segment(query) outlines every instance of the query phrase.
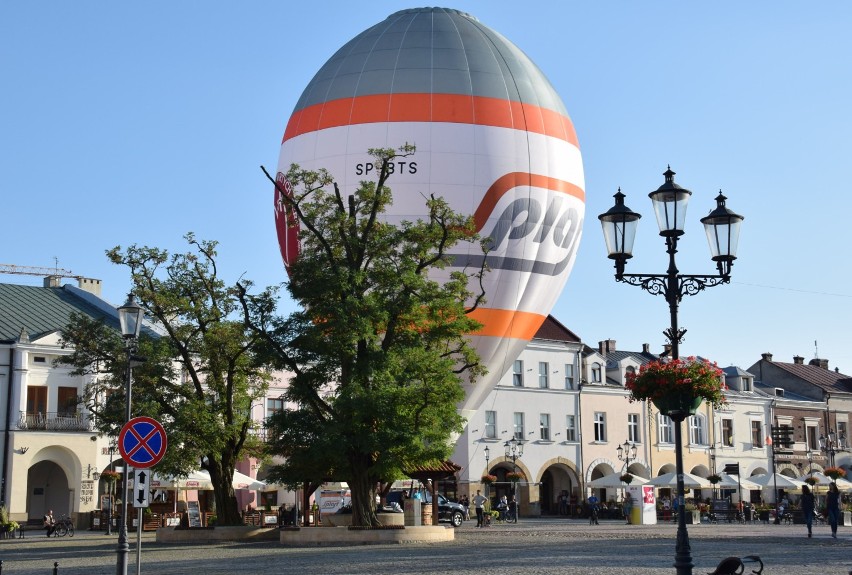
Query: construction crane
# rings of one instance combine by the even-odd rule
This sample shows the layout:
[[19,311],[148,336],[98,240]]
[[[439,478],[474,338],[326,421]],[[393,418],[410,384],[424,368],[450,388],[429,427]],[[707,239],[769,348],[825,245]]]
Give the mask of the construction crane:
[[56,267],[52,268],[48,267],[21,266],[12,264],[0,264],[0,274],[6,274],[25,275],[45,277],[51,276],[68,278],[81,279],[81,276],[70,271]]

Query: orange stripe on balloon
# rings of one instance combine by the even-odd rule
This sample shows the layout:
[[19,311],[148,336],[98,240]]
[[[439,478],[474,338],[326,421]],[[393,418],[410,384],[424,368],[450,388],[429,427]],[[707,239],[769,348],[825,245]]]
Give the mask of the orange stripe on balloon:
[[474,215],[476,229],[481,230],[502,196],[512,189],[521,186],[527,186],[541,188],[573,196],[585,202],[585,193],[581,188],[569,182],[541,175],[521,172],[512,172],[498,178],[488,189]]
[[470,317],[483,324],[483,328],[471,335],[521,339],[527,341],[532,339],[546,318],[544,315],[527,312],[499,309],[479,308],[469,314]]
[[381,94],[339,99],[306,107],[293,113],[288,123],[282,142],[302,134],[313,132],[328,128],[358,124],[388,122],[434,122],[461,123],[501,127],[534,132],[561,139],[579,147],[577,136],[570,118],[555,111],[519,102],[489,97],[449,94]]

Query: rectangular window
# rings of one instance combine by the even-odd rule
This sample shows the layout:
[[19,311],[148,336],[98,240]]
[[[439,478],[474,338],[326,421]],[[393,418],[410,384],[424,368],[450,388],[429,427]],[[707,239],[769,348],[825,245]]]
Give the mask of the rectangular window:
[[674,432],[673,421],[667,416],[660,414],[659,416],[658,431],[658,443],[674,443]]
[[848,444],[847,427],[847,422],[843,421],[836,421],[837,429],[837,435],[838,447],[841,449],[847,449]]
[[721,421],[721,441],[723,446],[730,447],[734,447],[734,438],[733,419],[723,418]]
[[514,438],[518,440],[524,439],[524,412],[514,412]]
[[539,362],[539,387],[544,389],[549,388],[549,379],[548,374],[549,368],[547,362]]
[[595,412],[594,417],[594,429],[595,441],[600,442],[607,442],[606,427],[606,414],[602,412]]
[[[819,450],[819,443],[818,439],[819,435],[817,426],[812,426],[808,425],[806,428],[806,433],[807,449],[810,450],[815,451]],[[791,435],[792,438],[792,432]]]
[[267,417],[273,416],[276,413],[284,409],[284,398],[267,398]]
[[704,430],[704,420],[702,415],[695,415],[688,418],[689,423],[690,443],[692,445],[706,445]]
[[513,386],[518,387],[523,387],[523,360],[515,360],[513,364]]
[[762,448],[763,446],[762,421],[757,420],[751,420],[751,428],[752,448]]
[[565,389],[569,390],[573,390],[575,388],[574,373],[574,364],[565,364],[564,379]]
[[496,411],[485,411],[485,438],[497,438],[496,427]]
[[77,387],[58,387],[58,395],[57,412],[60,417],[71,417],[76,415],[78,403]]
[[641,443],[640,434],[639,418],[639,414],[635,413],[629,413],[628,416],[628,441],[631,443]]
[[45,414],[47,409],[47,386],[27,386],[27,414]]
[[566,441],[577,441],[576,418],[574,415],[566,415]]
[[540,416],[540,439],[544,441],[550,441],[550,415],[542,413]]

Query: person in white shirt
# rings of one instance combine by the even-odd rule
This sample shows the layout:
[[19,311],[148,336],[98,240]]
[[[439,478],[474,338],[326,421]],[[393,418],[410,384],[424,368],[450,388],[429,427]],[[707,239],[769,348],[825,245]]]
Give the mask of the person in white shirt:
[[487,500],[487,498],[481,495],[480,490],[477,490],[475,496],[472,501],[474,505],[477,518],[477,523],[476,527],[482,527],[484,524],[484,505]]

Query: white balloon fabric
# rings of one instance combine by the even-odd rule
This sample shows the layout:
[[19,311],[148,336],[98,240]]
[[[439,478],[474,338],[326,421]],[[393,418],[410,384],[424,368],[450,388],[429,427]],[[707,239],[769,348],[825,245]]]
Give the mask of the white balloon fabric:
[[[393,193],[393,204],[385,216],[389,222],[425,218],[425,198],[433,194],[446,200],[454,210],[474,217],[478,231],[492,243],[486,259],[491,271],[485,278],[487,304],[474,315],[485,326],[475,336],[475,346],[490,373],[479,381],[468,385],[461,413],[470,417],[540,327],[565,285],[577,254],[585,210],[584,174],[577,136],[560,98],[537,66],[517,46],[467,13],[441,8],[419,8],[400,11],[353,38],[335,53],[308,84],[288,121],[280,152],[277,180],[286,191],[290,187],[284,176],[293,162],[307,169],[328,168],[344,194],[353,194],[361,181],[376,178],[368,148],[396,148],[408,142],[417,146],[416,155],[395,161],[389,185]],[[297,229],[276,190],[275,211],[279,243],[285,264],[298,254]],[[479,247],[468,243],[455,252],[455,268],[477,269],[483,256]]]

